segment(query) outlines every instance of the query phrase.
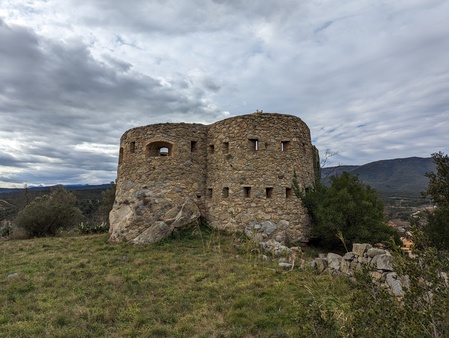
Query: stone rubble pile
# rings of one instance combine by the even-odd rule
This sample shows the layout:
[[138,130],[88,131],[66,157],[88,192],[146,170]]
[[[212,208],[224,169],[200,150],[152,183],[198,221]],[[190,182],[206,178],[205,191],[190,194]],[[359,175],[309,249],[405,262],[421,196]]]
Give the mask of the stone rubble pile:
[[260,223],[255,221],[250,222],[245,228],[244,232],[246,236],[256,242],[265,253],[269,253],[273,256],[287,256],[292,249],[284,244],[289,240],[289,236],[288,232],[289,222],[285,220],[280,220],[277,224],[272,221],[265,221]]
[[402,288],[408,286],[408,280],[407,276],[403,277],[398,277],[397,273],[393,271],[393,257],[387,250],[376,248],[369,244],[358,244],[354,243],[352,251],[347,253],[343,256],[333,253],[321,254],[311,262],[311,266],[315,268],[318,273],[329,273],[333,275],[345,275],[352,276],[355,270],[361,269],[364,265],[369,267],[371,276],[376,280],[389,286],[393,294],[397,296],[403,296],[404,292]]

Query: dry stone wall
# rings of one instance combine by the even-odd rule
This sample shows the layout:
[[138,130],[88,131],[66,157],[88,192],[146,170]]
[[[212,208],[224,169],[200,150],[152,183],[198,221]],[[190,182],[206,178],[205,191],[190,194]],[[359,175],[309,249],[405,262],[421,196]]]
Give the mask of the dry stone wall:
[[[121,137],[116,200],[110,215],[112,241],[128,240],[138,243],[155,242],[151,237],[156,233],[170,233],[183,222],[173,222],[174,217],[190,222],[203,215],[213,228],[229,231],[245,231],[260,240],[274,238],[281,243],[287,241],[308,241],[311,225],[306,211],[294,193],[292,185],[293,173],[297,173],[301,190],[314,186],[314,160],[318,160],[316,148],[312,145],[309,128],[302,120],[295,116],[277,114],[255,113],[222,120],[211,125],[172,123],[150,125],[129,130]],[[157,230],[147,230],[156,226]]]
[[403,286],[408,286],[408,276],[399,277],[394,271],[393,264],[393,256],[386,250],[374,247],[366,243],[354,243],[352,251],[348,252],[343,256],[334,253],[322,254],[317,258],[312,261],[311,266],[316,268],[317,272],[321,273],[326,272],[335,275],[344,275],[353,276],[355,270],[362,269],[363,265],[369,267],[370,273],[374,280],[388,286],[394,295],[399,296],[403,296]]

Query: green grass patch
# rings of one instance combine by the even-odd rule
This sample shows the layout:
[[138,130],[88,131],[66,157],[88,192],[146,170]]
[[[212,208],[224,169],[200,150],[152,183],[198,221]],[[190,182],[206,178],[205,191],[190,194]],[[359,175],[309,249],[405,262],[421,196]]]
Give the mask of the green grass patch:
[[[347,307],[350,288],[346,280],[325,275],[317,276],[307,269],[296,269],[291,272],[281,270],[274,262],[261,261],[249,246],[234,237],[198,229],[190,233],[180,234],[155,245],[108,244],[106,234],[56,238],[46,238],[0,242],[0,336],[11,337],[45,336],[50,337],[286,337],[340,336],[339,331],[347,322]],[[14,273],[19,275],[14,278],[7,277]]]

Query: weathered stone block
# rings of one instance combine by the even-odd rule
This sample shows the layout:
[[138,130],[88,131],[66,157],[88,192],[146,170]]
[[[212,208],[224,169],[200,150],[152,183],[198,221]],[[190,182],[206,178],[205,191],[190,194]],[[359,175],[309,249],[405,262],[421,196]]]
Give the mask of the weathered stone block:
[[381,255],[378,255],[374,257],[377,258],[376,263],[377,269],[385,271],[393,271],[393,257],[390,255],[385,254]]
[[353,246],[352,252],[357,255],[359,256],[363,256],[366,251],[372,247],[370,244],[363,243],[365,244],[354,243]]
[[328,267],[331,269],[335,270],[339,270],[341,265],[341,261],[343,260],[343,257],[337,254],[333,253],[329,253],[327,256]]
[[395,296],[402,297],[404,294],[403,287],[402,289],[401,281],[398,277],[396,273],[397,272],[391,272],[386,275],[386,281],[387,285],[389,285],[392,292]]
[[350,261],[351,261],[356,257],[354,253],[352,252],[347,252],[343,257],[345,260]]
[[367,250],[367,253],[368,257],[373,257],[377,255],[386,254],[386,251],[382,249],[376,248],[371,248]]
[[328,265],[327,259],[317,258],[314,260],[316,264],[316,268],[319,274],[320,273],[321,273],[327,269]]

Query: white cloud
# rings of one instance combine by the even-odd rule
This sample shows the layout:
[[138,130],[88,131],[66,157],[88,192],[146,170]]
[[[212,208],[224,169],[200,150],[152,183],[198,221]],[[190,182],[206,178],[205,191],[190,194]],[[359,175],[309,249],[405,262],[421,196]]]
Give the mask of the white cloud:
[[4,0],[0,12],[0,117],[0,181],[51,183],[85,183],[111,180],[115,177],[116,153],[120,135],[127,129],[140,125],[162,122],[194,122],[211,123],[226,117],[253,112],[257,109],[297,115],[309,125],[316,145],[323,150],[329,148],[339,152],[335,162],[347,164],[360,164],[380,159],[413,156],[427,156],[436,151],[448,152],[449,90],[449,66],[445,58],[449,53],[449,4],[443,0],[382,2],[350,1],[338,2],[318,0],[302,2],[292,0],[253,2],[219,0],[147,2],[97,1],[84,2],[65,0],[55,2]]

